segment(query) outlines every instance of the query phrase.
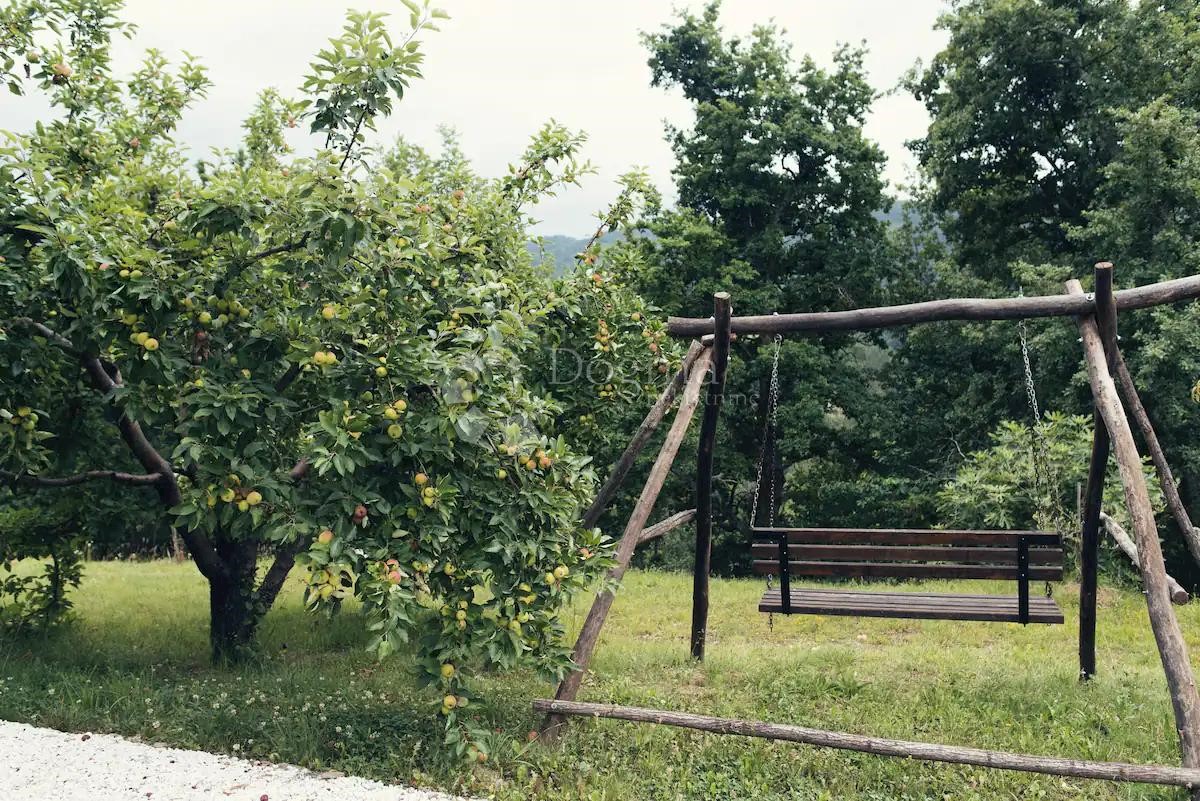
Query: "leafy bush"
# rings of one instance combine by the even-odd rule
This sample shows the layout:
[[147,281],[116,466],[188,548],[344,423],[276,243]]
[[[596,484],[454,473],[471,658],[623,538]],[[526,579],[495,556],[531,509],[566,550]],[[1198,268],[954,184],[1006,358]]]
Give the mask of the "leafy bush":
[[76,527],[69,510],[60,505],[44,506],[0,506],[0,588],[0,634],[48,628],[63,623],[72,606],[67,590],[77,586],[81,577],[80,553],[77,547]]
[[[1094,423],[1090,417],[1048,412],[1036,428],[1037,445],[1032,445],[1029,426],[1006,420],[992,433],[992,447],[970,453],[963,464],[938,495],[938,503],[944,523],[951,526],[991,528],[1039,528],[1058,531],[1071,546],[1065,550],[1069,561],[1078,550],[1077,491],[1086,484]],[[1115,460],[1110,460],[1105,480],[1102,509],[1128,529],[1129,523]],[[1165,502],[1151,465],[1145,458],[1143,470],[1154,510],[1161,511]],[[1035,460],[1031,446],[1045,454],[1042,459]],[[1044,476],[1038,476],[1038,461],[1044,464]]]

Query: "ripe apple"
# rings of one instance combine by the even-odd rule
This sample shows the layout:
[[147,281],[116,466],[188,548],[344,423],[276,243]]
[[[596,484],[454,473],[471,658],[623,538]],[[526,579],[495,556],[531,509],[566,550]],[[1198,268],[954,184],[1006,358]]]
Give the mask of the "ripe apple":
[[414,483],[418,486],[424,486],[428,481],[428,476],[421,471],[414,476]]
[[566,578],[569,574],[569,568],[564,565],[559,565],[554,569],[553,574],[557,579],[561,579]]
[[328,544],[334,539],[334,533],[329,529],[323,529],[317,537],[317,541],[322,544]]
[[325,320],[333,320],[337,315],[337,309],[332,305],[327,305],[323,307],[321,314]]
[[251,506],[257,506],[263,501],[263,497],[259,491],[252,491],[247,494],[245,501]]
[[158,340],[152,337],[148,337],[142,343],[142,347],[151,352],[155,351],[159,348],[159,344]]
[[390,420],[395,420],[399,418],[399,412],[394,408],[389,406],[385,409],[383,413],[385,417]]

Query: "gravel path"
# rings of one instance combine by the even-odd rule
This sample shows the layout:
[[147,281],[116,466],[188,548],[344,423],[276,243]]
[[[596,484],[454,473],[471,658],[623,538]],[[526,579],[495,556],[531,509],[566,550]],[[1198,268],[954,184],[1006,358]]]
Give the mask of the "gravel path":
[[7,801],[279,801],[461,801],[465,799],[412,788],[386,785],[362,778],[335,775],[326,777],[299,767],[249,761],[231,757],[144,744],[107,734],[71,734],[0,720],[0,786]]

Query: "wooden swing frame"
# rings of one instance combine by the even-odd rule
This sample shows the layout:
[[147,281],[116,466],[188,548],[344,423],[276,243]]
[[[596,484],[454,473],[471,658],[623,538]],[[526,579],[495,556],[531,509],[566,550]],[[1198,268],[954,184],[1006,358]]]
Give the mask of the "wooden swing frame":
[[[1080,678],[1086,680],[1096,673],[1095,641],[1098,562],[1104,476],[1110,451],[1114,453],[1134,536],[1149,616],[1170,693],[1184,767],[1102,763],[892,740],[789,726],[575,702],[576,696],[613,600],[611,589],[600,590],[579,634],[573,654],[575,668],[559,685],[554,699],[534,701],[534,710],[547,714],[539,733],[544,741],[555,740],[570,715],[605,717],[798,742],[877,754],[1089,778],[1186,786],[1200,800],[1200,699],[1185,642],[1171,603],[1176,587],[1167,575],[1139,454],[1122,400],[1128,405],[1157,472],[1170,511],[1195,557],[1200,561],[1200,538],[1183,506],[1160,445],[1117,344],[1117,311],[1152,307],[1200,298],[1200,275],[1114,292],[1112,263],[1102,262],[1094,267],[1095,291],[1086,294],[1077,280],[1067,281],[1062,295],[1000,299],[953,299],[849,311],[734,317],[729,293],[715,293],[712,318],[669,318],[668,332],[675,337],[695,337],[679,370],[643,422],[582,521],[594,526],[681,390],[684,396],[620,541],[610,579],[621,579],[639,545],[695,520],[695,560],[690,650],[693,659],[703,660],[708,628],[714,448],[732,339],[739,334],[814,334],[837,331],[862,331],[927,322],[1005,320],[1038,317],[1074,317],[1079,331],[1093,399],[1094,434],[1084,501],[1081,537],[1079,647]],[[699,403],[701,386],[709,371],[697,456],[696,507],[646,528],[650,514]]]

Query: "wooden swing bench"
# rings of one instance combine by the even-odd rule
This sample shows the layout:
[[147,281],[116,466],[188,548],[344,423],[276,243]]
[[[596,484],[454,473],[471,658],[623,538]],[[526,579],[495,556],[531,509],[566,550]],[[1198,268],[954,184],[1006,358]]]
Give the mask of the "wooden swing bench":
[[[1062,580],[1063,552],[1058,534],[1034,531],[789,528],[753,528],[753,567],[756,574],[778,576],[780,586],[768,589],[759,603],[759,612],[779,614],[809,614],[893,618],[1062,624],[1065,617],[1051,597],[1031,597],[1029,582]],[[792,576],[835,578],[914,578],[1016,580],[1017,595],[993,595],[864,591],[858,589],[792,588]]]

